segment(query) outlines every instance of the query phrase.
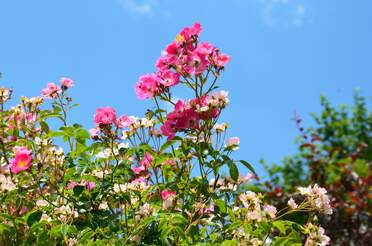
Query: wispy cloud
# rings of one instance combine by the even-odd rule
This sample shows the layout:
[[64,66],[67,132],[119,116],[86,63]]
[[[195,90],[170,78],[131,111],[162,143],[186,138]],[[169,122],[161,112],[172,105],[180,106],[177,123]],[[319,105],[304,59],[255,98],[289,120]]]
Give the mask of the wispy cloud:
[[304,24],[306,16],[306,8],[303,0],[259,0],[259,2],[262,6],[261,11],[261,15],[263,20],[267,25],[272,26],[280,25],[301,27]]
[[121,4],[124,9],[133,14],[147,16],[153,16],[155,12],[154,11],[158,2],[157,0],[115,0],[120,4]]

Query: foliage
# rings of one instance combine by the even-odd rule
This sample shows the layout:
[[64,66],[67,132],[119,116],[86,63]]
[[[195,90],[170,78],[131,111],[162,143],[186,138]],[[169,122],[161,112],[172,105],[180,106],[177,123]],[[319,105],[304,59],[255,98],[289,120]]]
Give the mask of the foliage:
[[[288,207],[280,211],[266,202],[264,197],[250,181],[255,178],[253,166],[243,160],[234,160],[231,155],[239,146],[239,138],[235,137],[225,140],[227,124],[217,124],[219,117],[228,103],[227,93],[222,91],[216,92],[218,80],[230,58],[208,43],[199,42],[201,26],[197,23],[189,28],[185,28],[167,48],[157,63],[158,72],[142,76],[136,86],[137,96],[142,99],[151,98],[156,106],[148,110],[144,118],[131,117],[124,115],[117,117],[116,111],[112,107],[98,108],[94,117],[95,128],[88,131],[78,124],[71,124],[68,118],[68,112],[76,106],[68,94],[75,82],[63,77],[60,85],[49,83],[40,96],[31,98],[23,97],[20,104],[9,108],[5,106],[12,93],[6,88],[0,88],[0,146],[1,150],[0,199],[0,245],[7,245],[233,245],[302,245],[328,244],[329,239],[315,219],[317,215],[332,213],[326,190],[315,185],[299,189],[298,206],[293,200]],[[191,93],[195,99],[174,102],[172,87],[178,85]],[[165,102],[174,106],[171,113],[161,107],[159,102]],[[239,168],[244,166],[252,172],[244,176],[240,175]],[[60,122],[60,128],[52,128],[51,120]],[[294,219],[300,215],[307,216],[307,221]],[[222,167],[230,171],[228,176],[222,175]],[[43,106],[45,100],[51,100],[51,107]],[[64,142],[65,151],[55,143]]]
[[332,219],[320,217],[320,221],[335,244],[344,245],[368,245],[372,239],[371,220],[371,200],[372,196],[371,192],[372,178],[371,166],[372,162],[372,112],[367,109],[366,99],[356,92],[354,98],[354,107],[343,106],[339,109],[334,108],[325,97],[321,97],[322,113],[319,115],[313,114],[317,126],[306,130],[301,125],[301,120],[297,115],[295,119],[301,134],[299,149],[299,153],[284,160],[283,165],[266,166],[270,176],[270,181],[266,185],[271,191],[271,201],[280,206],[285,206],[285,199],[295,190],[297,185],[309,183],[318,183],[329,191],[334,209],[334,215]]

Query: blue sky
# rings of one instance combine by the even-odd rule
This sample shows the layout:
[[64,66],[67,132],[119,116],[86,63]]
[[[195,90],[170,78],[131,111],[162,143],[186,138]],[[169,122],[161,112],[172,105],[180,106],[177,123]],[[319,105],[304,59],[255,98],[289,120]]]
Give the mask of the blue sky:
[[28,1],[14,0],[0,1],[0,71],[4,74],[0,84],[13,87],[16,97],[23,95],[31,96],[38,95],[48,81],[57,81],[62,75],[74,78],[76,85],[72,91],[73,99],[82,105],[72,113],[72,117],[90,128],[96,107],[111,105],[120,113],[139,115],[152,105],[150,101],[138,101],[132,88],[141,74],[154,71],[154,63],[165,45],[172,40],[181,28],[199,21],[203,26],[202,39],[210,41],[233,58],[220,82],[221,88],[230,92],[231,104],[223,116],[231,125],[229,133],[241,137],[241,148],[236,155],[249,161],[261,172],[258,160],[264,158],[269,162],[280,161],[283,156],[296,152],[293,142],[298,133],[292,120],[295,109],[305,118],[305,124],[311,124],[309,113],[319,111],[319,96],[324,93],[334,104],[351,103],[353,89],[359,87],[364,95],[370,98],[372,94],[372,2],[367,0],[355,1],[325,0],[193,0],[183,1],[161,0],[68,0],[60,1],[38,0]]

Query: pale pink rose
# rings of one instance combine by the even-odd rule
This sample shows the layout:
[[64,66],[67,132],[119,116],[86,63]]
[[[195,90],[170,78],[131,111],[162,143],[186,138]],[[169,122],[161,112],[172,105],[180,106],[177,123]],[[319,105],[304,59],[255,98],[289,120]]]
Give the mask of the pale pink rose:
[[146,180],[144,177],[140,177],[138,178],[137,178],[132,181],[131,180],[131,184],[135,185],[138,184],[143,184],[147,181]]
[[98,108],[94,116],[94,122],[96,126],[104,125],[108,125],[116,122],[116,111],[111,107],[105,107],[103,108]]
[[56,98],[58,94],[62,92],[62,89],[54,83],[48,83],[46,88],[43,89],[41,93],[44,98],[51,99]]
[[28,169],[32,166],[32,151],[30,150],[26,147],[17,147],[15,151],[15,156],[10,162],[10,171],[15,174]]
[[290,208],[292,209],[296,209],[298,206],[296,202],[295,202],[293,198],[290,198],[287,203]]
[[232,137],[228,140],[227,147],[234,147],[232,148],[237,149],[239,147],[240,143],[240,139],[237,137]]
[[253,179],[254,179],[255,175],[251,174],[253,173],[248,173],[248,174],[242,177],[242,182],[248,183],[249,182]]
[[270,205],[264,205],[264,210],[273,220],[276,216],[277,210],[274,206]]
[[133,123],[131,122],[133,122],[131,118],[125,115],[120,116],[118,119],[117,119],[115,123],[118,128],[123,128],[127,127]]
[[63,76],[60,80],[60,81],[62,88],[67,89],[75,85],[74,84],[74,83],[72,79],[64,77]]
[[331,214],[333,213],[332,208],[330,204],[330,200],[327,194],[326,195],[327,191],[325,188],[319,187],[316,183],[314,186],[302,187],[297,188],[300,192],[300,194],[306,196],[309,201],[310,201],[312,206],[316,209],[326,214]]

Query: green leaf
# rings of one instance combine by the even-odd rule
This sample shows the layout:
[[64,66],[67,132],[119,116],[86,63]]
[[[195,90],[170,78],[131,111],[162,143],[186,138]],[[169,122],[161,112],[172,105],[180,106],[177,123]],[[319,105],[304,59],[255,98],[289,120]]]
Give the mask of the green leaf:
[[48,135],[49,131],[49,127],[48,124],[44,121],[40,121],[40,126],[43,132],[47,133]]
[[34,223],[39,222],[42,216],[42,212],[40,211],[36,211],[28,215],[27,219],[27,223],[30,228]]
[[72,231],[72,226],[70,226],[66,224],[62,224],[58,225],[54,227],[50,230],[50,234],[53,235],[60,236],[64,236],[68,235],[69,232]]
[[237,167],[235,163],[231,161],[231,162],[228,163],[230,174],[231,178],[235,181],[237,181],[239,176],[239,172]]
[[275,227],[279,230],[281,234],[285,234],[287,229],[287,228],[284,222],[279,220],[280,221],[275,221],[273,222],[273,226]]
[[236,246],[237,245],[237,241],[235,240],[226,240],[220,245],[223,246]]
[[89,132],[87,130],[83,129],[78,129],[76,132],[76,138],[85,139],[89,139],[90,137]]
[[257,174],[254,169],[252,165],[251,164],[244,160],[240,160],[240,164],[241,163],[246,167],[254,174],[257,176]]
[[176,143],[176,140],[170,140],[166,142],[161,146],[160,151],[162,153],[167,149]]
[[95,235],[95,233],[91,228],[87,228],[85,229],[80,232],[79,231],[79,235],[78,237],[80,242],[83,242],[91,238]]
[[80,196],[80,194],[84,191],[85,187],[83,186],[78,185],[80,186],[75,186],[73,189],[74,195],[76,196]]
[[358,159],[357,161],[356,159],[355,165],[354,163],[353,169],[358,175],[363,177],[367,175],[369,170],[369,167],[366,161],[364,160]]
[[220,199],[216,199],[218,200],[214,200],[214,202],[221,212],[225,213],[226,211],[226,205],[224,201]]

